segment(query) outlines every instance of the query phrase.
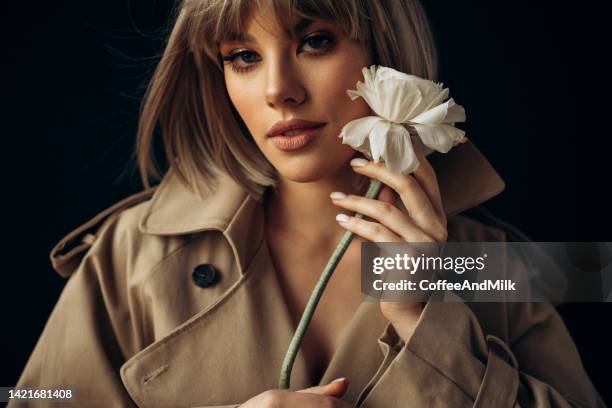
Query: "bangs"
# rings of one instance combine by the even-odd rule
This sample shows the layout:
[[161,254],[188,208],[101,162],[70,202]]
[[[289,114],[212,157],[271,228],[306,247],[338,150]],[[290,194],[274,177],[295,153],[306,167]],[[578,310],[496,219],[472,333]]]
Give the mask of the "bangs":
[[363,44],[367,43],[368,30],[364,29],[367,24],[367,17],[361,12],[357,2],[352,0],[186,0],[183,5],[183,10],[189,20],[187,34],[190,47],[194,53],[202,51],[222,70],[223,68],[218,49],[218,42],[225,40],[239,39],[253,11],[269,5],[272,7],[278,24],[286,31],[291,38],[296,38],[295,33],[300,20],[323,20],[330,21],[340,26],[350,38],[359,39]]

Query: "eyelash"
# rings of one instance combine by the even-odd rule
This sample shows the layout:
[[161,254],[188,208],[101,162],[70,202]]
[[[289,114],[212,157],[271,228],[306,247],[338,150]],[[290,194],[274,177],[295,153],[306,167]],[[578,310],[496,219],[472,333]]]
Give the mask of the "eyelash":
[[[226,62],[229,67],[235,72],[239,73],[243,73],[251,69],[254,64],[252,63],[246,66],[240,66],[235,63],[236,59],[245,55],[252,54],[256,53],[249,51],[245,50],[241,51],[235,52],[227,56],[222,57],[222,60]],[[334,44],[335,37],[330,34],[316,34],[304,39],[303,44],[314,39],[325,39],[329,41],[326,44],[316,51],[311,52],[310,54],[315,55],[320,55],[329,52]]]

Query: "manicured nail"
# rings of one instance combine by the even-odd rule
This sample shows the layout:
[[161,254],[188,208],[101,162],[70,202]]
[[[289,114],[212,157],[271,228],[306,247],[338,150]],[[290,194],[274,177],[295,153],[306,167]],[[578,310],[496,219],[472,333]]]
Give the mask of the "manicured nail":
[[341,200],[346,198],[346,194],[345,194],[341,192],[333,192],[330,194],[330,198],[334,200]]
[[336,216],[336,220],[342,222],[346,222],[350,219],[349,218],[346,214],[339,214]]
[[369,163],[368,160],[361,158],[355,158],[350,161],[351,166],[358,167],[363,167],[367,165]]
[[347,380],[346,377],[341,377],[343,378],[334,379],[336,380],[332,381],[332,383],[345,381]]

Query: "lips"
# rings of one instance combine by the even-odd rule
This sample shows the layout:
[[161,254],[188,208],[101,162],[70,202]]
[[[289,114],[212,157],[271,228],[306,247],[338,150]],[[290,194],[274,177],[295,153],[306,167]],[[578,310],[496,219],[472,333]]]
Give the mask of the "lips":
[[297,131],[300,132],[292,136],[286,135],[277,135],[269,138],[273,145],[280,150],[287,152],[291,152],[298,151],[304,148],[310,144],[316,137],[319,131],[320,127],[315,128],[305,129]]
[[276,122],[270,129],[267,136],[272,137],[282,135],[288,132],[293,132],[297,131],[296,134],[300,134],[300,130],[305,130],[317,128],[325,125],[325,123],[309,121],[301,119],[292,119],[292,120]]

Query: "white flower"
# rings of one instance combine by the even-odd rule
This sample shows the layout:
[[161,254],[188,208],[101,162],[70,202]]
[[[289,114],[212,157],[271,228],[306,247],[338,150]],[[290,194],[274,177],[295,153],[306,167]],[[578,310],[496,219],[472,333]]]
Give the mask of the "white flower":
[[346,124],[339,135],[343,144],[347,144],[377,162],[382,158],[389,170],[408,174],[413,172],[419,165],[407,127],[414,129],[425,146],[438,152],[447,153],[455,144],[466,142],[465,132],[455,127],[455,123],[465,121],[465,112],[462,106],[456,104],[452,98],[444,102],[450,91],[441,84],[412,75],[400,72],[388,67],[373,65],[362,69],[365,83],[359,81],[356,85],[357,90],[346,90],[352,101],[361,96],[378,116],[370,116],[354,120]]

